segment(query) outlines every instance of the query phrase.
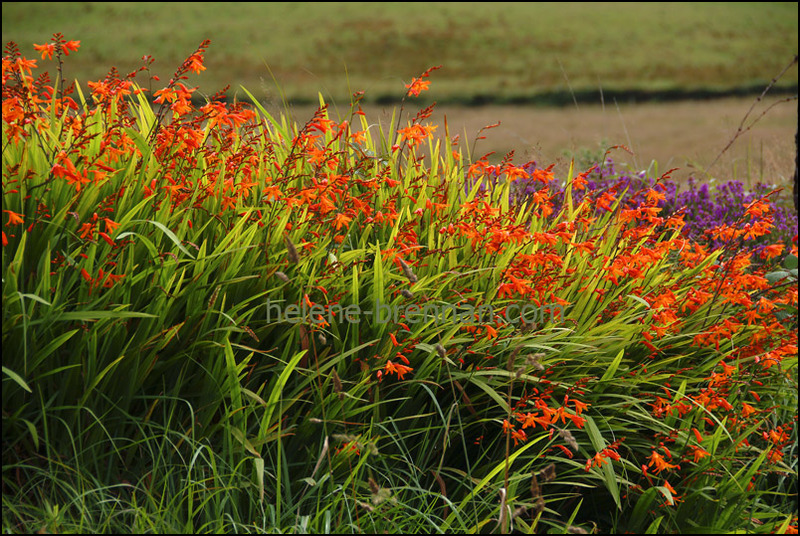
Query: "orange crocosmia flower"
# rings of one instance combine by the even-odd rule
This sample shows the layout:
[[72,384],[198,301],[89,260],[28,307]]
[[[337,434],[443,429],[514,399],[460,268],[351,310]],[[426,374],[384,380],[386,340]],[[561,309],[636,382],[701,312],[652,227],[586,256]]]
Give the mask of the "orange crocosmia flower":
[[706,450],[701,447],[695,446],[692,447],[693,453],[694,463],[698,463],[701,459],[711,455]]
[[203,65],[203,59],[201,55],[197,54],[192,54],[187,60],[189,69],[198,75],[201,71],[207,70]]
[[577,428],[582,429],[586,422],[586,419],[575,414],[566,414],[566,418],[569,418]]
[[430,81],[424,80],[421,78],[413,78],[411,84],[407,84],[404,86],[408,89],[407,96],[411,96],[418,97],[421,91],[429,90]]
[[614,196],[607,192],[601,195],[596,201],[596,206],[600,207],[607,211],[611,211],[611,203],[615,200]]
[[592,458],[588,459],[585,465],[585,471],[589,471],[593,466],[601,467],[603,463],[607,463],[605,457],[603,453],[596,453]]
[[575,410],[578,415],[580,415],[583,411],[589,407],[589,405],[585,403],[579,401],[575,399],[571,399],[571,401],[575,406]]
[[394,364],[391,360],[388,360],[384,368],[387,374],[393,373],[397,374],[397,375],[400,380],[403,380],[405,374],[413,370],[414,368],[398,364]]
[[20,224],[24,223],[24,219],[23,215],[14,212],[10,210],[3,210],[9,214],[9,220],[6,226]]
[[324,133],[326,133],[330,131],[335,123],[334,121],[323,117],[319,117],[309,123],[309,128],[315,128],[319,130]]
[[498,334],[496,330],[491,326],[487,325],[485,326],[486,332],[486,337],[489,338],[497,338]]
[[344,214],[340,213],[335,217],[335,228],[337,231],[341,229],[341,227],[345,226],[353,219]]
[[62,49],[67,57],[71,51],[77,51],[80,46],[80,40],[74,40],[66,42],[62,45]]
[[757,412],[756,411],[752,406],[744,402],[742,402],[742,410],[741,412],[743,417],[747,417],[753,413]]
[[15,59],[15,65],[18,69],[22,71],[26,71],[30,74],[33,69],[37,68],[37,64],[36,60],[28,60],[24,57],[20,57]]
[[594,245],[592,241],[585,241],[587,242],[575,243],[570,243],[574,248],[580,252],[585,253],[590,253],[594,250]]
[[762,259],[771,259],[779,255],[783,252],[784,248],[784,244],[773,244],[765,247],[759,254]]
[[518,442],[524,442],[528,439],[524,430],[514,430],[511,432],[511,436],[514,441],[514,446],[516,447],[517,446]]
[[568,458],[572,459],[573,457],[573,453],[566,447],[562,445],[553,445],[556,447],[560,449]]
[[531,176],[522,168],[513,166],[509,164],[502,170],[506,175],[509,182],[512,182],[520,178],[525,179],[529,178]]
[[773,447],[768,454],[767,458],[770,463],[776,463],[780,462],[783,458],[783,453],[779,450],[774,448]]
[[121,224],[115,222],[112,220],[108,218],[103,218],[104,222],[105,222],[105,226],[107,233],[113,233],[120,225]]
[[668,481],[665,480],[664,483],[664,487],[668,489],[673,496],[673,498],[676,498],[677,497],[677,493],[675,489],[670,485]]
[[407,140],[412,147],[418,145],[427,138],[431,137],[437,126],[433,125],[425,125],[413,124],[411,126],[397,131],[401,136],[401,140]]
[[646,198],[648,202],[655,204],[662,200],[665,200],[666,197],[664,193],[658,191],[653,189],[649,189],[646,195]]
[[36,51],[42,53],[42,59],[52,59],[55,51],[55,44],[48,44],[40,45],[34,44],[33,46]]
[[650,461],[647,465],[655,468],[655,473],[657,474],[664,470],[679,468],[679,465],[670,464],[666,461],[664,457],[659,454],[654,450],[650,457]]
[[103,284],[103,288],[110,288],[114,286],[119,280],[125,277],[125,274],[118,275],[114,275],[109,273]]
[[741,206],[745,207],[746,211],[745,211],[749,216],[757,218],[770,213],[771,209],[768,203],[764,202],[765,201],[760,199],[754,201],[750,203],[745,203]]
[[357,145],[363,143],[365,141],[365,137],[366,131],[361,130],[363,131],[350,132],[350,137],[352,141],[352,143],[357,144]]
[[550,425],[550,421],[548,418],[540,416],[536,413],[528,413],[519,416],[522,423],[522,428],[535,427],[538,423],[545,431]]
[[177,96],[172,88],[166,87],[165,88],[158,90],[152,94],[156,97],[154,100],[155,103],[160,103],[166,101],[173,102],[176,100]]
[[80,230],[80,234],[81,238],[87,238],[92,239],[94,230],[94,224],[86,222],[82,224]]
[[176,101],[171,107],[174,112],[179,115],[184,115],[192,110],[190,102],[188,99],[183,99],[183,98]]

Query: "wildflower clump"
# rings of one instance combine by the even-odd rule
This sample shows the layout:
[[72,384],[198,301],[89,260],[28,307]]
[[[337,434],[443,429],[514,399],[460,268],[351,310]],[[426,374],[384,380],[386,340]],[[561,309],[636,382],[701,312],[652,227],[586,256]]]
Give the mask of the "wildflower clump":
[[[251,104],[226,101],[223,91],[201,101],[188,79],[204,71],[205,40],[149,100],[143,86],[113,70],[101,81],[58,88],[10,43],[3,58],[3,395],[4,523],[29,531],[57,505],[70,504],[47,528],[64,531],[86,519],[112,519],[108,528],[324,531],[334,523],[353,531],[478,531],[490,523],[508,530],[576,530],[593,524],[605,531],[686,530],[768,532],[796,525],[789,496],[796,485],[796,244],[776,243],[770,193],[748,200],[736,220],[719,222],[709,238],[685,232],[692,212],[665,210],[667,173],[652,184],[591,187],[595,168],[557,178],[551,168],[467,160],[447,130],[428,124],[432,108],[371,128],[355,94],[346,115],[333,118],[325,101],[304,123],[270,115],[250,93]],[[80,49],[58,34],[41,53],[58,59]],[[431,68],[406,86],[406,98],[429,88]],[[81,505],[74,504],[74,479],[87,491]],[[737,245],[758,240],[764,245],[758,252]]]

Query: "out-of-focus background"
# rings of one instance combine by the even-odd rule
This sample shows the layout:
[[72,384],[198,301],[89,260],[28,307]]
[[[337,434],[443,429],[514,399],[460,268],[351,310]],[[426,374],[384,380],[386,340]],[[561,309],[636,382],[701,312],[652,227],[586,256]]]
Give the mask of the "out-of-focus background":
[[[420,107],[437,101],[432,121],[443,127],[445,115],[451,136],[459,134],[475,158],[494,150],[493,162],[514,149],[516,163],[533,160],[565,166],[571,157],[598,157],[608,146],[626,144],[634,153],[616,149],[611,157],[638,170],[680,167],[675,177],[720,178],[785,184],[794,171],[798,74],[797,63],[787,70],[761,102],[755,100],[796,56],[798,47],[798,3],[790,3],[284,3],[2,3],[3,42],[16,41],[24,55],[55,74],[55,62],[40,59],[31,46],[47,42],[55,31],[81,43],[81,49],[66,59],[65,77],[82,82],[101,79],[113,65],[124,75],[141,66],[143,54],[157,58],[150,73],[161,78],[159,83],[140,73],[136,80],[153,91],[165,85],[174,71],[204,38],[212,41],[205,55],[206,71],[187,80],[207,96],[230,84],[230,97],[246,98],[239,86],[245,87],[274,112],[288,111],[303,123],[312,116],[320,92],[331,105],[331,115],[346,118],[352,92],[365,91],[365,109],[370,120],[387,123],[410,81],[432,66],[443,65],[431,74],[431,90],[405,102],[404,112],[414,114]],[[709,168],[750,112],[743,128],[753,125]],[[474,141],[481,128],[499,122],[500,126],[484,132],[485,139]]]

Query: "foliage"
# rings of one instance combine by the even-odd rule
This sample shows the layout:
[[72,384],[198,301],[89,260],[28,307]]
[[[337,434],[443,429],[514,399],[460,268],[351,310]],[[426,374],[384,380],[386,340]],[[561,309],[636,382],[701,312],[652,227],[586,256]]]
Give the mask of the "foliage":
[[[797,409],[796,279],[773,275],[797,262],[772,245],[757,266],[746,248],[712,249],[682,234],[684,215],[664,213],[662,188],[618,186],[586,193],[591,170],[566,176],[564,190],[551,191],[552,172],[513,165],[511,155],[494,169],[484,160],[468,161],[447,131],[439,139],[424,107],[409,124],[369,125],[354,94],[348,120],[331,121],[325,102],[303,126],[269,115],[258,103],[226,105],[218,95],[196,108],[185,80],[204,70],[205,41],[154,96],[160,107],[152,111],[139,85],[115,72],[84,90],[33,76],[34,63],[9,44],[3,60],[3,521],[5,531],[336,532],[598,531],[796,531]],[[732,240],[768,240],[774,209],[765,195],[748,203],[741,218],[717,231]],[[37,51],[61,60],[80,45],[57,34]],[[520,203],[511,201],[515,182],[533,178],[543,185]],[[407,85],[406,100],[426,90],[433,67]]]

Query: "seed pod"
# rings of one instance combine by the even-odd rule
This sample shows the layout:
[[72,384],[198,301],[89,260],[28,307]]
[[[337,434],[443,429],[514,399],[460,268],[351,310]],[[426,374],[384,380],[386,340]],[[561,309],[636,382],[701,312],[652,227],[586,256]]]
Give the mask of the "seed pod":
[[556,478],[556,474],[555,465],[551,463],[541,470],[540,473],[541,478],[546,482],[552,481]]
[[440,358],[444,360],[446,356],[446,352],[443,346],[442,345],[437,343],[435,347],[436,350]]
[[535,499],[541,496],[541,491],[535,472],[531,472],[531,482],[530,486],[531,498]]
[[413,293],[406,289],[402,289],[401,291],[401,295],[409,299],[413,298]]
[[368,483],[372,494],[376,495],[380,492],[380,488],[376,482],[372,477],[368,477]]
[[361,501],[356,501],[357,505],[371,513],[375,510],[375,508],[368,504]]
[[221,285],[218,285],[215,289],[207,305],[207,310],[211,310],[217,298],[221,288]]
[[344,396],[342,391],[343,389],[341,381],[335,369],[332,372],[332,376],[334,388],[334,391],[337,393],[339,400],[343,400]]
[[285,283],[287,283],[290,281],[288,276],[283,272],[281,271],[277,271],[274,275],[279,279]]
[[535,370],[539,371],[543,371],[545,368],[538,360],[546,355],[543,353],[538,353],[528,356],[526,359],[526,364],[532,366]]
[[563,430],[559,430],[559,436],[563,438],[574,452],[578,452],[579,448],[577,442],[571,432],[565,429]]
[[507,367],[506,365],[508,371],[512,371],[513,370],[515,361],[521,349],[521,347],[516,347],[509,356],[507,363]]
[[527,512],[527,507],[524,505],[521,506],[515,509],[512,515],[512,519],[516,519],[518,516],[523,515]]
[[573,526],[569,526],[567,529],[567,533],[572,534],[588,534],[588,532],[584,529],[579,527]]
[[244,325],[242,327],[245,332],[253,338],[256,342],[260,342],[259,338],[256,335],[248,326]]
[[409,266],[403,259],[399,259],[404,274],[410,283],[415,284],[418,280],[418,279]]
[[284,239],[287,249],[287,255],[290,262],[294,264],[299,264],[299,256],[295,246],[290,239],[288,234],[284,234]]
[[319,343],[323,346],[327,345],[327,340],[323,333],[318,333],[317,335],[317,339]]

